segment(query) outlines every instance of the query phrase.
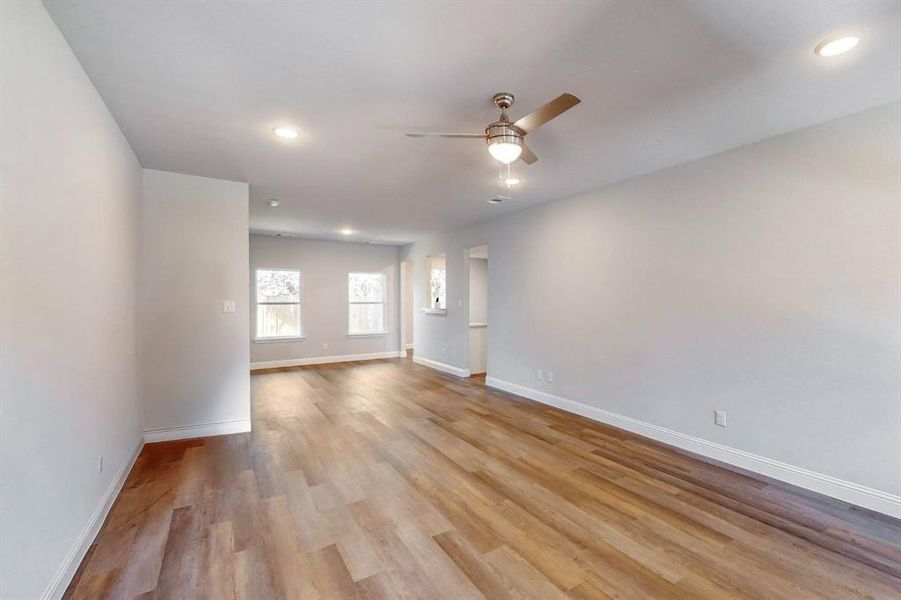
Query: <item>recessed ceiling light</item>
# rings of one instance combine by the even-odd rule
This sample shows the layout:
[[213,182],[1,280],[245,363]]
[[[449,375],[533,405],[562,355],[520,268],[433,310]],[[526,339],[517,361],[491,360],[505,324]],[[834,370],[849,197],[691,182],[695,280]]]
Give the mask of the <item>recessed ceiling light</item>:
[[273,129],[273,133],[277,136],[281,138],[288,139],[296,139],[299,135],[297,130],[293,128],[289,127],[277,127]]
[[516,185],[520,183],[520,181],[517,177],[510,176],[505,179],[504,182],[508,187],[511,186]]
[[842,54],[852,49],[857,46],[859,42],[859,38],[855,36],[847,36],[833,39],[822,42],[815,48],[815,53],[824,57],[830,57]]
[[354,233],[354,231],[348,228],[344,228],[340,230],[340,233],[344,235],[350,235]]
[[271,199],[268,201],[268,205],[273,208],[277,207],[280,205],[280,201],[276,199]]

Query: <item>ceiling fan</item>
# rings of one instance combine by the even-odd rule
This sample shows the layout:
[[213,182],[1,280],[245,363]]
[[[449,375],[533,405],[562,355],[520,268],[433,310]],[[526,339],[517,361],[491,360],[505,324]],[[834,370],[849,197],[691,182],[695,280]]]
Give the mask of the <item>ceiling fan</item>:
[[511,122],[506,111],[513,105],[514,97],[512,93],[502,92],[494,95],[492,99],[501,111],[500,119],[486,127],[484,133],[472,134],[438,133],[405,133],[409,137],[430,137],[483,139],[488,145],[488,150],[492,157],[504,164],[508,164],[519,158],[531,165],[539,159],[525,144],[524,139],[527,134],[580,103],[580,99],[570,93],[565,93],[518,120]]

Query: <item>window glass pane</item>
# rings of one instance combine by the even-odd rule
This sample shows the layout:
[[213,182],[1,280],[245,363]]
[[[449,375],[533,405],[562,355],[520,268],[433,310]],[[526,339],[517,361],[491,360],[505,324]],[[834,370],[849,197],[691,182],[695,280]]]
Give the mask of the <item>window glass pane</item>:
[[257,302],[300,302],[301,290],[300,271],[264,270],[260,269],[256,273]]
[[257,338],[294,336],[298,338],[301,334],[300,321],[300,304],[271,304],[269,305],[257,305]]
[[348,278],[349,290],[349,302],[384,302],[384,278],[382,274],[378,273],[350,273]]
[[430,274],[430,308],[435,308],[446,309],[446,270],[443,268],[432,268]]
[[382,333],[385,331],[384,314],[384,304],[380,303],[373,304],[349,304],[349,334]]

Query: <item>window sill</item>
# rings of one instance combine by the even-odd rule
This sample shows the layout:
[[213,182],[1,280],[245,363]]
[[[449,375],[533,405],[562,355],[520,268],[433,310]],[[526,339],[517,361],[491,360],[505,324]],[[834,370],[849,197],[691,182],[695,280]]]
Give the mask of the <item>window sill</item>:
[[256,338],[252,341],[255,343],[271,343],[286,342],[303,341],[306,339],[305,336],[293,336],[289,337],[263,338]]
[[424,308],[420,309],[426,314],[439,315],[446,316],[448,310],[444,309]]
[[349,338],[359,338],[380,337],[388,336],[388,332],[377,332],[375,333],[348,333],[347,336]]

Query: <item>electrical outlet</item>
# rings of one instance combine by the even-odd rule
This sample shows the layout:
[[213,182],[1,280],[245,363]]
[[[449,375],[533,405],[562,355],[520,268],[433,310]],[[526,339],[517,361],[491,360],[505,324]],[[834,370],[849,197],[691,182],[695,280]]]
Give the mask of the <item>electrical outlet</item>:
[[104,463],[103,465],[104,458],[101,454],[98,458],[98,472],[102,474],[104,467]]
[[543,379],[542,369],[537,369],[536,372],[536,378],[540,381],[544,380]]
[[327,350],[328,348],[328,343],[322,343],[322,348],[323,350]]
[[715,423],[717,426],[726,427],[726,419],[727,415],[726,411],[720,410],[715,410]]
[[447,346],[443,346],[442,350],[443,354],[444,355],[446,356],[448,352],[448,350]]
[[236,313],[236,301],[232,300],[224,300],[222,303],[222,313]]
[[553,371],[547,371],[546,378],[547,382],[549,383],[553,383],[554,381],[554,375]]

